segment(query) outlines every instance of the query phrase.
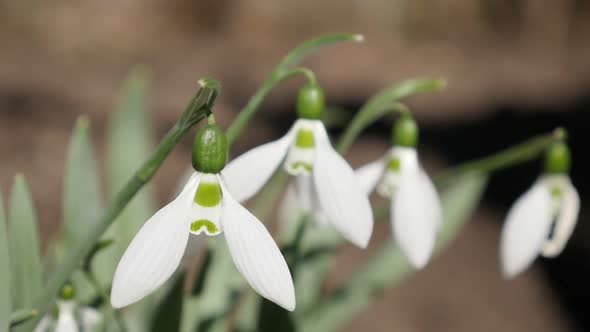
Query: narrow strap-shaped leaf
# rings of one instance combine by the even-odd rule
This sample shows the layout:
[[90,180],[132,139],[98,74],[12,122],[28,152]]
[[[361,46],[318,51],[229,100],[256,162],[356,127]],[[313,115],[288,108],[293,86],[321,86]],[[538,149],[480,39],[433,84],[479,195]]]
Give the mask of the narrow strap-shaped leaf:
[[11,312],[11,303],[10,270],[9,249],[5,217],[2,196],[0,193],[0,332],[8,332]]
[[[119,103],[111,121],[107,132],[108,178],[108,197],[113,198],[125,182],[148,156],[151,144],[149,118],[145,111],[148,82],[148,75],[144,69],[138,68],[131,72],[125,83]],[[143,223],[148,220],[155,210],[153,194],[148,186],[138,193],[105,234],[105,238],[113,239],[115,244],[99,253],[96,257],[93,267],[99,281],[106,287],[110,283],[117,263],[128,245]]]
[[42,265],[40,257],[37,219],[32,200],[26,181],[22,175],[16,175],[11,193],[9,209],[9,237],[10,249],[11,277],[13,310],[33,307],[34,297],[41,293],[42,283]]
[[[89,118],[85,116],[80,116],[77,121],[71,135],[65,167],[64,180],[62,237],[60,242],[56,244],[56,263],[59,264],[65,253],[73,247],[78,239],[82,238],[92,225],[98,222],[103,204],[100,190],[98,168],[93,151]],[[77,299],[82,302],[87,302],[96,295],[96,291],[83,275],[76,273],[71,279],[75,286]]]
[[93,150],[91,142],[89,120],[86,116],[82,116],[77,121],[71,136],[65,168],[64,182],[63,207],[63,229],[66,247],[70,246],[86,232],[91,224],[96,223],[101,211],[102,203],[99,187],[99,180],[96,161],[93,154]]

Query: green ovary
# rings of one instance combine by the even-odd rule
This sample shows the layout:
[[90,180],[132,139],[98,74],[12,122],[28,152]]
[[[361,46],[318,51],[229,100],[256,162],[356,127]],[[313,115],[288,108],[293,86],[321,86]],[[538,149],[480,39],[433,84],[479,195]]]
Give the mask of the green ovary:
[[191,223],[191,230],[192,232],[196,232],[200,230],[202,227],[206,228],[207,233],[212,234],[217,233],[218,229],[216,225],[212,222],[208,220],[204,219],[201,219]]
[[302,129],[298,131],[296,139],[295,145],[300,148],[311,148],[315,147],[315,143],[313,131],[309,130]]
[[399,171],[400,169],[400,162],[399,158],[392,158],[389,163],[388,165],[388,169],[394,171]]
[[221,188],[218,183],[210,183],[204,182],[206,183],[200,183],[197,190],[194,198],[194,202],[199,205],[205,207],[214,207],[220,204],[222,197]]

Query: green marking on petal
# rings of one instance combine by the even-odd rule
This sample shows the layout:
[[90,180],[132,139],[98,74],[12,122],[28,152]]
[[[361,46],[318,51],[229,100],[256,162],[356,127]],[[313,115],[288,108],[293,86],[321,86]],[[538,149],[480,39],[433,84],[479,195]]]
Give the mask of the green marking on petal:
[[205,207],[214,207],[220,204],[222,197],[221,186],[217,183],[200,182],[194,198],[194,202],[199,205]]
[[192,232],[196,232],[200,230],[202,227],[206,228],[207,232],[207,233],[212,234],[219,232],[217,227],[214,223],[209,220],[203,219],[201,219],[191,223],[191,230]]
[[291,166],[291,168],[295,170],[302,169],[306,170],[307,172],[311,172],[312,170],[312,165],[307,163],[298,161],[298,162],[293,163]]
[[390,170],[395,171],[399,171],[401,166],[400,159],[398,158],[392,158],[389,163],[388,168]]
[[313,131],[304,129],[300,129],[297,134],[295,145],[300,148],[311,148],[315,147],[315,143]]
[[562,189],[556,186],[551,189],[551,196],[554,198],[560,198],[562,194]]

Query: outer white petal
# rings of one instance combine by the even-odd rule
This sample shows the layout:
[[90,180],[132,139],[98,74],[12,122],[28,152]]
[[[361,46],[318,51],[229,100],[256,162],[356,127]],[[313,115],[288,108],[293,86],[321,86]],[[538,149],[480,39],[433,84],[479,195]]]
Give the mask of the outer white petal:
[[198,175],[195,173],[177,198],[161,209],[148,220],[136,235],[122,257],[115,272],[111,293],[111,303],[113,307],[118,308],[129,305],[141,299],[159,287],[171,276],[178,266],[185,250],[189,236],[190,209],[198,183]]
[[355,170],[356,175],[359,183],[363,189],[368,196],[375,188],[379,180],[383,175],[386,169],[387,164],[384,158],[379,159],[369,163]]
[[351,167],[332,147],[322,122],[318,122],[315,133],[317,140],[317,149],[314,167],[312,172],[321,209],[329,222],[348,240],[359,247],[364,248],[368,245],[373,229],[373,215],[368,196],[359,183]]
[[222,172],[228,188],[238,202],[244,202],[256,194],[269,179],[284,159],[293,140],[293,136],[295,125],[287,134],[278,140],[261,145],[246,152],[229,163]]
[[54,332],[78,332],[79,330],[74,313],[75,303],[72,300],[68,301],[58,302],[59,313]]
[[576,190],[568,179],[566,186],[563,189],[563,199],[561,203],[559,214],[557,218],[552,237],[543,247],[542,254],[546,257],[555,257],[561,253],[572,234],[577,222],[580,206],[580,199]]
[[399,182],[399,186],[393,196],[390,216],[395,239],[400,248],[415,268],[419,269],[424,267],[430,258],[435,247],[437,231],[441,223],[442,216],[440,199],[434,186],[426,174],[421,168],[408,172],[404,172]]
[[515,276],[529,266],[538,255],[550,232],[552,219],[551,210],[551,198],[548,188],[539,181],[519,198],[511,208],[508,213],[505,224],[502,231],[500,251],[502,268],[503,273],[505,277],[510,278]]
[[292,278],[287,264],[275,242],[262,223],[234,199],[221,180],[223,193],[223,202],[222,223],[227,244],[233,260],[236,267],[254,290],[262,296],[288,310],[293,311],[296,305],[294,288]]
[[53,316],[50,314],[46,314],[41,320],[38,324],[33,331],[34,332],[48,332],[52,326],[53,322]]
[[97,310],[93,308],[89,307],[82,307],[79,311],[81,323],[84,332],[89,331],[93,331],[101,322],[103,318],[101,313]]

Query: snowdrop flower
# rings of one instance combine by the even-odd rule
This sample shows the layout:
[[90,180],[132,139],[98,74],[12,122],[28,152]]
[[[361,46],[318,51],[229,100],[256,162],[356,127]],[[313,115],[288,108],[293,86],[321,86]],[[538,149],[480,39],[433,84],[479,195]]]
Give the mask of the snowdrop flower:
[[231,191],[238,193],[235,197],[239,201],[245,201],[257,193],[281,165],[290,175],[294,176],[299,201],[304,211],[315,214],[317,222],[331,225],[347,239],[359,247],[365,248],[369,241],[373,227],[372,212],[368,197],[361,188],[350,165],[333,149],[324,125],[319,119],[324,107],[324,93],[318,85],[311,83],[300,90],[297,103],[298,119],[284,137],[252,149],[229,163],[224,173]]
[[117,267],[114,277],[111,296],[111,302],[114,307],[123,307],[140,300],[160,286],[171,276],[178,266],[185,250],[190,234],[204,233],[210,237],[223,233],[236,268],[240,271],[252,288],[264,297],[291,311],[295,309],[295,299],[293,283],[289,269],[279,249],[269,233],[260,221],[236,201],[233,195],[240,192],[240,187],[233,187],[235,191],[229,190],[221,173],[227,161],[227,141],[224,133],[215,125],[213,117],[209,116],[209,123],[197,133],[193,147],[193,167],[195,171],[177,197],[148,220],[135,237],[127,249]]
[[62,287],[56,307],[55,312],[45,315],[33,331],[36,332],[89,332],[97,330],[102,320],[102,315],[96,309],[89,307],[78,307],[74,299],[74,289],[71,284],[67,284]]
[[562,142],[556,142],[547,150],[545,161],[545,174],[541,175],[534,185],[517,200],[508,212],[501,236],[501,245],[500,249],[502,272],[506,278],[512,278],[530,266],[539,254],[545,257],[555,257],[562,252],[575,227],[578,217],[580,202],[579,196],[568,175],[570,167],[570,154],[567,145]]
[[433,252],[437,234],[441,224],[441,205],[439,196],[432,182],[419,163],[416,149],[418,138],[418,128],[416,123],[409,113],[404,113],[394,126],[392,134],[393,138],[393,146],[385,156],[358,169],[356,173],[364,191],[369,194],[376,188],[378,193],[384,198],[391,199],[390,220],[394,237],[400,248],[415,268],[419,269],[425,266]]

